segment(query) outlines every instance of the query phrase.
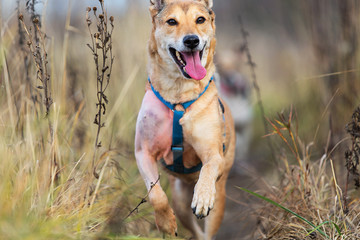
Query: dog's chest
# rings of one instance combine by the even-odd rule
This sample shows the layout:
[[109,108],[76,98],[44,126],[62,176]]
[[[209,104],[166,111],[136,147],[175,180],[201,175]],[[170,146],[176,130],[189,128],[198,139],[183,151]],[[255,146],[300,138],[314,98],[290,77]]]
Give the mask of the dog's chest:
[[[141,141],[142,148],[146,148],[152,156],[153,156],[159,161],[162,157],[168,165],[173,163],[173,155],[171,151],[173,128],[173,112],[160,101],[157,98],[152,91],[147,91],[144,97],[141,108],[139,112],[137,123],[137,138]],[[195,153],[192,148],[184,141],[184,166],[192,166],[197,158]]]

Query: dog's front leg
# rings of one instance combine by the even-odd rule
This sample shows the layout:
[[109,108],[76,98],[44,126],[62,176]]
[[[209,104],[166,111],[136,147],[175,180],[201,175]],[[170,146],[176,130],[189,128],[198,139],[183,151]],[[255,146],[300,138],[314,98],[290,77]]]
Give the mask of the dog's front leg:
[[155,211],[155,216],[156,224],[160,231],[175,236],[177,235],[177,227],[175,215],[172,208],[170,207],[167,196],[161,187],[159,181],[157,181],[159,177],[157,168],[156,161],[146,153],[142,151],[137,151],[135,155],[136,155],[137,164],[144,181],[149,192],[149,200]]
[[138,117],[136,125],[135,144],[135,155],[137,164],[141,175],[144,180],[146,187],[149,192],[149,200],[155,211],[155,216],[156,224],[161,231],[169,234],[175,237],[177,229],[176,221],[174,213],[170,206],[167,198],[158,181],[159,175],[156,162],[157,158],[166,154],[166,150],[170,148],[171,144],[171,136],[169,135],[172,125],[171,111],[159,101],[151,91],[147,91],[144,98]]
[[206,159],[206,160],[201,170],[199,178],[195,186],[193,198],[191,206],[195,215],[200,219],[207,216],[212,208],[214,207],[216,192],[216,182],[221,175],[223,171],[224,165],[223,157],[218,153],[214,152],[211,154],[210,150],[204,156],[200,156],[201,159]]
[[138,116],[135,139],[135,155],[139,171],[144,181],[149,192],[149,200],[155,211],[155,218],[157,226],[161,231],[169,234],[175,237],[177,229],[176,219],[173,211],[169,204],[167,197],[162,189],[158,180],[159,175],[155,156],[164,155],[164,149],[169,149],[171,144],[171,136],[168,136],[171,129],[172,124],[169,111],[165,106],[155,104],[157,100],[155,96],[151,92],[147,92],[144,98],[143,104]]
[[201,169],[199,177],[194,189],[194,193],[191,207],[195,215],[199,218],[206,217],[214,206],[216,195],[216,182],[223,174],[225,167],[225,163],[223,154],[222,121],[219,115],[217,99],[213,104],[209,104],[205,111],[194,112],[193,115],[190,113],[181,119],[184,131],[184,135],[187,136],[186,140],[190,143],[201,160],[203,165]]

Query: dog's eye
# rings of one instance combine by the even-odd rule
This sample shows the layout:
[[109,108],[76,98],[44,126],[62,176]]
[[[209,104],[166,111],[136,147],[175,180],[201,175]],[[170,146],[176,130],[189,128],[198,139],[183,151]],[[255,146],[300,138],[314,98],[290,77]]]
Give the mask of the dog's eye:
[[205,22],[206,19],[203,17],[199,17],[196,21],[197,24],[201,24]]
[[178,24],[178,22],[174,19],[170,19],[166,21],[170,26],[174,26]]

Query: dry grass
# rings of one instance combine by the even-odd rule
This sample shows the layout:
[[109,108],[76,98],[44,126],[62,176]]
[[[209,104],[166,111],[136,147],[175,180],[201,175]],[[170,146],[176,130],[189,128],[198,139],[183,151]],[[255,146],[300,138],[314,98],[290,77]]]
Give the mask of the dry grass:
[[[360,231],[359,200],[354,198],[350,204],[348,213],[344,214],[340,197],[342,197],[336,190],[337,185],[334,184],[334,177],[325,173],[326,169],[326,165],[331,165],[327,162],[325,154],[322,159],[315,163],[309,165],[306,183],[298,166],[290,165],[287,172],[284,175],[284,179],[280,186],[272,188],[267,194],[268,197],[310,221],[316,226],[322,225],[319,229],[323,231],[329,238],[326,238],[316,231],[311,232],[314,228],[297,217],[281,209],[268,204],[259,211],[261,217],[259,229],[260,236],[265,239],[358,239]],[[340,228],[340,234],[336,229],[335,224]]]
[[[109,106],[104,117],[107,124],[101,132],[102,147],[97,140],[98,132],[93,122],[96,110],[95,105],[97,101],[96,74],[90,51],[81,54],[76,48],[86,48],[87,39],[85,17],[82,21],[84,29],[77,29],[68,23],[65,37],[75,41],[63,45],[63,49],[54,47],[54,36],[47,35],[47,29],[42,26],[49,22],[44,18],[31,21],[27,11],[22,11],[21,24],[17,24],[16,11],[2,26],[0,48],[1,85],[0,104],[0,152],[1,156],[0,175],[1,180],[0,189],[0,239],[86,239],[95,237],[101,233],[106,237],[108,230],[124,234],[149,234],[151,227],[147,220],[150,216],[143,218],[137,217],[122,221],[145,192],[137,172],[132,150],[132,135],[137,108],[136,102],[140,101],[143,90],[134,88],[134,83],[143,79],[138,75],[144,75],[145,58],[143,58],[131,67],[131,71],[124,71],[119,75],[119,69],[114,70],[117,78],[107,90]],[[52,104],[46,104],[45,87],[54,99]],[[123,49],[116,49],[114,54],[118,57],[118,64],[125,60],[121,58]],[[141,56],[145,46],[135,51],[133,57]],[[141,208],[142,216],[148,215],[148,204]],[[34,27],[41,36],[39,41],[34,40]],[[97,178],[93,176],[93,155],[95,160]],[[115,44],[122,40],[121,32],[117,32]],[[22,27],[26,35],[18,34],[18,25]],[[75,39],[69,36],[73,31],[80,33]],[[107,73],[103,81],[108,83]],[[95,141],[97,148],[93,148]],[[100,108],[103,115],[104,109]]]
[[[288,149],[288,153],[284,150],[279,157],[281,162],[278,173],[281,177],[279,184],[265,186],[265,197],[270,200],[263,199],[266,205],[258,208],[257,213],[259,217],[258,228],[255,235],[259,239],[358,239],[360,235],[360,200],[353,187],[349,195],[345,195],[338,184],[338,177],[336,176],[333,161],[333,152],[338,145],[323,154],[320,159],[313,159],[312,154],[312,143],[308,145],[303,144],[297,134],[292,118],[293,114],[291,109],[288,118],[281,114],[278,119],[270,122],[274,130],[273,135],[279,136],[284,142],[284,149]],[[289,164],[293,159],[297,159],[297,164],[293,165]],[[345,207],[343,199],[348,199]],[[271,203],[271,200],[276,203]]]

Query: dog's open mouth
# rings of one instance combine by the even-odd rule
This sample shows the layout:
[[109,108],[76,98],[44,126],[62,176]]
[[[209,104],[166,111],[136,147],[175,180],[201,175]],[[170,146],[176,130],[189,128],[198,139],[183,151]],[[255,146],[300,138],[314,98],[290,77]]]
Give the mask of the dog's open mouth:
[[201,61],[204,49],[200,51],[182,52],[180,52],[175,49],[171,47],[170,46],[169,50],[175,62],[179,67],[183,75],[187,78],[191,78],[196,80],[200,80],[204,78],[205,77],[207,72],[205,68],[202,66]]

